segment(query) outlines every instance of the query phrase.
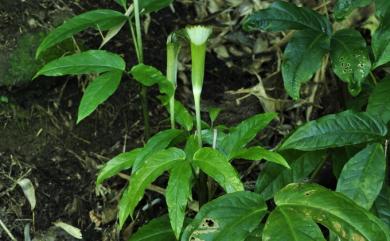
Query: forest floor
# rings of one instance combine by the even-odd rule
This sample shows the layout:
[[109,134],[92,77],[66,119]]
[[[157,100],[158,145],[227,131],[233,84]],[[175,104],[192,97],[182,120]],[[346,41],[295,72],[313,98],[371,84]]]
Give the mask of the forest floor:
[[[91,116],[78,125],[75,124],[78,104],[87,81],[84,77],[64,77],[60,78],[39,78],[32,82],[24,82],[12,87],[0,87],[0,96],[7,96],[7,103],[0,103],[0,219],[18,240],[22,240],[31,224],[31,237],[35,240],[74,240],[53,226],[53,222],[61,221],[81,229],[85,240],[119,240],[115,227],[117,202],[126,181],[116,176],[103,186],[96,188],[95,181],[99,167],[117,154],[144,144],[143,127],[138,92],[139,86],[128,77],[124,78],[117,92]],[[243,15],[239,10],[223,6],[231,12],[225,16],[220,9],[211,14],[207,12],[212,10],[179,0],[174,6],[151,16],[148,29],[144,39],[146,63],[165,70],[165,44],[167,35],[173,30],[195,23],[204,23],[218,26],[207,57],[207,68],[203,99],[204,108],[217,107],[224,109],[217,122],[227,125],[233,125],[254,114],[272,110],[280,113],[279,120],[261,134],[256,140],[266,147],[272,148],[297,124],[324,114],[334,112],[341,107],[334,99],[334,90],[339,88],[338,84],[324,86],[320,83],[308,85],[308,89],[316,88],[317,94],[312,101],[292,104],[284,93],[278,63],[281,49],[270,48],[283,40],[283,36],[277,35],[248,37],[240,30],[239,23]],[[64,18],[96,8],[112,8],[120,10],[112,1],[8,1],[0,0],[0,69],[8,64],[6,57],[17,44],[18,39],[25,34],[48,29],[59,24],[58,18]],[[157,90],[149,89],[150,114],[153,133],[169,127],[168,114],[156,98]],[[143,204],[157,200],[153,206],[143,211],[136,221],[126,229],[125,236],[132,232],[132,228],[161,213],[166,209],[162,196],[148,192]],[[135,56],[128,31],[124,29],[113,42],[107,45],[108,50],[123,54],[130,68],[135,62]],[[189,76],[189,60],[184,58],[180,68],[178,98],[191,108],[192,100]],[[27,177],[34,186],[37,205],[33,211],[17,182]],[[91,31],[78,36],[85,48],[98,48],[97,34]],[[254,175],[246,177],[248,182],[254,182],[261,167],[255,167]],[[0,240],[7,240],[8,236],[0,228]],[[229,17],[235,24],[220,24]],[[249,167],[244,162],[242,169]],[[248,94],[247,98],[239,99]],[[259,82],[260,75],[263,81]]]

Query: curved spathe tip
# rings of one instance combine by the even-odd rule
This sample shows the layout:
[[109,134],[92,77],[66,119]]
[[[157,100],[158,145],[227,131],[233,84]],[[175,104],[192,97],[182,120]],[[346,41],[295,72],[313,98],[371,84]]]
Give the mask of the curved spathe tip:
[[192,26],[186,27],[186,29],[187,35],[192,44],[198,45],[202,45],[205,44],[212,32],[212,28],[210,27],[198,25],[196,26]]

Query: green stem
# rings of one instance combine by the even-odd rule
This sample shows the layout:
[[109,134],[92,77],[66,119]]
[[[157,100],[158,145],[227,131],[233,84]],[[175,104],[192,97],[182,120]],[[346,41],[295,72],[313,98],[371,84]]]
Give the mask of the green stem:
[[[166,72],[167,78],[173,85],[176,91],[177,79],[178,59],[178,55],[180,50],[180,46],[179,44],[174,42],[176,40],[172,40],[172,36],[168,39],[167,48],[167,68]],[[171,123],[171,128],[174,129],[175,127],[175,90],[174,93],[169,102],[169,108]]]
[[200,94],[195,94],[194,92],[194,100],[196,116],[197,131],[196,136],[197,134],[199,148],[202,148],[202,143],[201,130],[202,132],[201,123],[201,118],[200,101]]
[[137,42],[137,46],[139,50],[140,57],[140,61],[138,62],[142,63],[144,62],[143,53],[142,33],[141,30],[140,13],[139,4],[139,0],[134,0],[134,12],[135,22],[136,32]]

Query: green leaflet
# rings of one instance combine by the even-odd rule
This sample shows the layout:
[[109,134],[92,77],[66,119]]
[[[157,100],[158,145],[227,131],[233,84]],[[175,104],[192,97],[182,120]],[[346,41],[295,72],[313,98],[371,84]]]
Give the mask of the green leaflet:
[[336,19],[337,20],[341,20],[343,19],[353,11],[354,9],[367,6],[368,5],[373,1],[371,0],[337,0],[336,4],[334,8],[334,15]]
[[158,151],[162,150],[168,147],[172,141],[174,139],[184,132],[183,131],[174,129],[170,129],[168,130],[162,131],[158,133],[149,139],[140,153],[138,154],[133,166],[132,173],[135,173],[140,167],[146,159],[154,153]]
[[119,55],[109,52],[101,50],[91,50],[84,52],[59,58],[50,62],[40,69],[34,78],[35,78],[41,75],[50,76],[77,75],[81,74],[102,73],[112,71],[117,71],[121,72],[125,70],[125,63],[123,59]]
[[131,168],[137,156],[140,152],[142,150],[140,147],[129,152],[122,153],[116,156],[112,159],[106,163],[99,173],[97,178],[96,185],[100,184],[105,180],[119,173],[120,171],[125,170]]
[[82,98],[79,106],[77,123],[79,123],[85,118],[91,114],[99,105],[105,101],[115,92],[119,85],[121,80],[122,72],[118,71],[113,71],[104,73],[91,82],[86,89]]
[[151,221],[143,226],[134,234],[131,237],[128,241],[176,241],[176,239],[174,233],[173,233],[169,222],[169,218],[165,215],[164,216],[151,220]]
[[312,10],[308,8],[303,7],[299,7],[294,4],[280,1],[277,1],[271,5],[268,9],[258,11],[252,14],[244,20],[243,26],[245,30],[253,30],[276,31],[281,31],[294,29],[297,30],[303,30],[307,29],[324,33],[328,35],[332,34],[332,28],[330,23],[327,18]]
[[390,11],[390,1],[386,0],[375,0],[375,2],[376,16],[377,16],[382,19],[385,15],[386,13]]
[[386,162],[383,147],[379,144],[371,144],[351,158],[345,165],[338,180],[336,191],[343,193],[359,205],[368,210],[370,209],[381,190],[385,177]]
[[275,202],[279,207],[288,208],[292,208],[326,227],[337,234],[343,240],[386,241],[390,241],[390,232],[383,222],[368,211],[354,203],[354,202],[340,193],[334,192],[327,189],[316,184],[290,184],[275,195]]
[[174,0],[139,0],[140,8],[144,14],[154,12],[156,12],[164,8],[169,6],[173,1]]
[[358,31],[351,29],[344,29],[339,31],[338,31],[332,36],[331,43],[330,55],[332,63],[332,68],[336,75],[343,81],[348,83],[349,91],[353,96],[355,96],[360,93],[362,84],[370,72],[371,68],[371,62],[368,53],[368,51],[365,40]]
[[36,59],[46,50],[61,42],[66,39],[71,37],[77,33],[91,27],[98,29],[102,31],[110,29],[126,20],[126,16],[119,12],[112,10],[105,9],[96,10],[90,11],[74,17],[68,20],[63,24],[55,29],[43,40],[41,44],[38,48],[36,54]]
[[386,185],[382,188],[382,190],[375,202],[373,208],[374,211],[379,218],[387,224],[388,228],[390,228],[390,186]]
[[372,48],[375,58],[375,62],[373,65],[373,69],[374,69],[389,62],[390,62],[390,11],[389,9],[385,15],[384,15],[379,27],[374,33],[372,37]]
[[275,163],[283,166],[289,169],[290,169],[288,162],[284,159],[285,158],[276,152],[273,152],[265,149],[261,147],[251,147],[246,149],[241,149],[234,158],[249,160],[255,161],[259,161],[263,159],[267,161]]
[[310,30],[297,31],[289,42],[284,52],[282,67],[282,71],[284,86],[288,94],[295,100],[299,99],[300,95],[300,88],[302,84],[308,81],[321,66],[322,59],[328,51],[330,43],[327,35],[323,33]]
[[142,64],[138,64],[132,68],[130,72],[134,79],[141,83],[141,84],[149,87],[150,86],[157,84],[159,85],[160,92],[168,97],[168,99],[174,95],[174,89],[175,89],[172,83],[157,69],[151,66],[146,65]]
[[138,171],[131,176],[131,180],[129,185],[126,189],[121,198],[119,204],[119,227],[122,228],[125,222],[129,215],[132,215],[135,208],[143,196],[146,188],[164,172],[170,169],[185,159],[186,155],[182,150],[175,148],[171,148],[155,152],[147,158],[143,164]]
[[192,135],[187,138],[187,139],[184,150],[186,154],[187,160],[191,162],[193,161],[194,154],[200,149],[197,141],[197,137],[194,135]]
[[264,240],[281,241],[325,241],[321,230],[318,226],[312,219],[297,211],[292,207],[277,207],[269,216],[266,223],[264,227],[262,239]]
[[234,192],[236,193],[227,194],[216,199],[204,205],[200,210],[191,224],[187,226],[180,241],[204,240],[213,241],[244,241],[259,225],[261,220],[267,212],[267,208],[263,199],[257,194],[250,192]]
[[171,170],[168,184],[165,195],[168,208],[170,222],[173,230],[177,239],[179,239],[183,226],[185,217],[185,213],[188,201],[191,196],[192,180],[192,171],[191,166],[189,162],[183,162],[178,164]]
[[256,229],[249,234],[245,240],[246,241],[257,241],[261,240],[262,235],[263,231],[263,227],[264,228],[262,224],[260,224]]
[[215,121],[218,117],[222,109],[214,107],[209,107],[211,108],[208,108],[209,117],[211,121],[211,123],[214,123]]
[[285,140],[279,149],[281,150],[288,149],[294,149],[306,151],[317,150],[344,146],[364,143],[374,141],[382,140],[387,133],[387,129],[382,120],[368,113],[363,112],[359,113],[354,113],[351,111],[345,111],[340,113],[328,115],[302,125]]
[[269,200],[281,189],[288,184],[295,182],[305,182],[308,178],[308,177],[320,164],[324,162],[326,157],[326,153],[322,151],[315,152],[308,152],[300,156],[291,162],[290,163],[290,169],[286,169],[278,165],[272,163],[268,163],[257,179],[255,191],[261,195],[265,200]]
[[276,113],[265,113],[263,114],[259,114],[251,117],[243,121],[234,128],[234,130],[229,133],[222,141],[219,148],[226,154],[230,161],[235,156],[237,152],[255,138],[258,132],[265,128],[277,115]]
[[127,0],[114,0],[114,1],[124,8],[127,8]]
[[209,176],[213,178],[217,183],[221,185],[224,190],[228,193],[240,191],[244,191],[244,187],[236,171],[233,166],[229,163],[228,159],[220,152],[214,149],[206,147],[199,150],[195,153],[193,163]]
[[375,88],[369,98],[367,109],[367,112],[373,115],[377,115],[380,116],[383,121],[387,124],[390,120],[390,105],[387,103],[390,103],[390,94],[389,96],[390,88],[390,77],[387,77],[375,86]]

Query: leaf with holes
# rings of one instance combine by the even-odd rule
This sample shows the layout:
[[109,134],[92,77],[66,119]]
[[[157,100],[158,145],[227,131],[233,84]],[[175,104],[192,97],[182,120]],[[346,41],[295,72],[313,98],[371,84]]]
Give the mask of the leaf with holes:
[[339,147],[364,143],[372,141],[381,141],[387,133],[387,128],[384,122],[376,116],[363,112],[359,113],[355,113],[351,111],[345,111],[340,113],[328,115],[307,123],[300,127],[285,140],[279,149],[281,150],[288,149],[294,149],[308,151]]
[[89,84],[84,93],[79,106],[77,123],[79,123],[85,118],[95,111],[97,107],[109,98],[116,90],[119,86],[122,76],[122,72],[116,71],[109,71],[111,72],[104,73],[98,77]]
[[183,226],[185,217],[185,213],[188,201],[191,197],[192,179],[192,170],[191,166],[189,162],[183,162],[178,164],[171,170],[169,180],[166,191],[166,200],[168,208],[169,216],[171,225],[177,239],[179,239]]
[[275,202],[278,207],[288,208],[292,208],[326,227],[337,234],[343,240],[386,241],[390,241],[390,233],[385,224],[371,213],[353,202],[353,201],[340,193],[329,190],[316,184],[290,184],[275,195]]
[[148,223],[144,225],[135,233],[134,233],[128,241],[176,241],[175,235],[172,231],[169,221],[168,217],[166,215],[161,217],[152,220]]
[[243,191],[244,187],[236,171],[233,166],[229,163],[228,159],[220,152],[214,149],[206,147],[199,150],[195,153],[193,163],[208,175],[213,178],[216,182],[222,186],[224,190],[228,193],[239,191]]
[[40,69],[34,77],[35,78],[41,75],[48,76],[60,76],[69,75],[90,74],[94,73],[97,74],[106,72],[113,71],[121,72],[125,70],[125,63],[123,59],[119,55],[109,52],[101,50],[90,50],[85,52],[63,57],[50,62]]
[[287,207],[277,207],[269,216],[266,223],[264,227],[262,238],[263,240],[282,241],[326,241],[319,227],[311,218],[306,216],[301,213],[296,211],[293,207],[285,208]]
[[137,156],[134,162],[132,173],[135,173],[140,167],[146,159],[154,153],[158,151],[162,150],[168,147],[173,140],[181,134],[183,133],[183,131],[174,129],[170,129],[163,131],[159,132],[148,140],[148,141]]
[[286,169],[280,166],[273,163],[268,163],[264,169],[259,176],[256,183],[256,187],[255,191],[261,195],[265,200],[271,199],[277,191],[278,191],[288,184],[295,182],[303,182],[308,179],[308,177],[320,164],[324,162],[326,157],[326,153],[321,151],[315,152],[309,152],[302,155],[294,160],[290,162],[290,169]]
[[354,96],[360,93],[362,84],[370,72],[371,68],[371,62],[368,53],[368,51],[365,40],[358,31],[351,29],[344,29],[336,32],[332,37],[330,55],[332,63],[332,68],[336,75],[343,81],[348,83],[349,92]]
[[227,155],[229,160],[233,159],[239,150],[247,145],[250,141],[254,139],[258,133],[260,131],[266,127],[277,115],[276,113],[265,113],[263,114],[259,114],[251,117],[243,121],[234,128],[222,141],[219,148]]
[[96,10],[90,11],[74,17],[68,20],[63,24],[51,32],[42,42],[38,48],[36,54],[36,59],[46,50],[54,46],[71,37],[77,33],[91,27],[98,29],[102,31],[110,29],[126,20],[127,17],[123,14],[119,12],[112,10],[104,9]]
[[390,62],[390,10],[388,10],[386,14],[386,15],[383,16],[383,19],[379,27],[374,33],[372,37],[372,48],[375,58],[375,62],[373,65],[374,69],[385,64]]
[[387,103],[390,103],[390,77],[386,78],[376,85],[372,93],[369,98],[367,109],[367,113],[368,112],[373,115],[377,115],[380,116],[383,121],[387,124],[390,120],[390,105]]
[[186,155],[182,150],[175,148],[171,148],[169,149],[163,150],[155,152],[151,155],[148,158],[139,169],[138,171],[131,176],[131,180],[129,185],[126,189],[121,198],[119,204],[119,225],[121,229],[129,215],[132,215],[135,208],[143,196],[146,188],[158,177],[164,172],[170,169],[185,159]]
[[245,30],[253,30],[276,31],[281,31],[294,29],[297,30],[310,30],[324,33],[328,35],[332,34],[332,29],[331,25],[329,21],[326,17],[319,14],[311,9],[304,7],[299,7],[294,4],[280,1],[273,3],[269,8],[255,12],[245,19],[243,25]]
[[301,85],[309,80],[320,67],[323,57],[328,51],[330,45],[328,36],[321,32],[316,32],[311,30],[297,31],[289,42],[284,52],[282,67],[282,71],[284,86],[288,94],[295,100],[299,99],[300,95],[300,89]]
[[364,7],[368,5],[373,1],[371,0],[337,0],[336,4],[334,8],[334,15],[337,20],[341,20],[343,19],[351,13],[354,9]]
[[239,151],[235,157],[235,158],[255,161],[259,161],[263,159],[269,162],[272,162],[283,166],[289,169],[290,169],[290,167],[288,163],[284,158],[283,156],[276,152],[270,151],[265,149],[261,147],[251,147],[246,149],[244,148]]
[[385,178],[386,160],[384,151],[381,144],[371,144],[351,158],[344,166],[338,180],[336,191],[341,192],[361,206],[368,210],[370,209],[380,192]]
[[180,241],[212,240],[215,241],[244,241],[259,225],[261,220],[267,212],[267,208],[263,199],[257,194],[250,192],[234,192],[236,193],[227,194],[216,199],[204,205],[191,223],[186,228]]
[[97,178],[96,185],[103,183],[103,181],[113,176],[118,174],[120,171],[125,170],[131,168],[136,158],[141,151],[142,150],[140,147],[129,152],[122,153],[116,156],[112,159],[106,163],[99,173]]

